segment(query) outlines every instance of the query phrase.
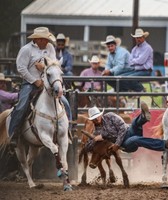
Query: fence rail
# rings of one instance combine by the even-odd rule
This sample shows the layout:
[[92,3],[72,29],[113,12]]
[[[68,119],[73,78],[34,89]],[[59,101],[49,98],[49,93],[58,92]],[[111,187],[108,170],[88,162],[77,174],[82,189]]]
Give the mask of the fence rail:
[[[91,82],[92,87],[91,88],[92,92],[88,92],[78,91],[79,96],[80,95],[87,96],[97,96],[99,95],[104,97],[111,96],[116,96],[117,98],[117,104],[116,108],[105,108],[105,110],[115,111],[119,112],[120,111],[129,111],[134,109],[126,108],[119,108],[119,98],[122,96],[126,96],[130,97],[135,96],[139,97],[144,96],[148,96],[152,98],[157,96],[161,96],[165,98],[165,102],[168,95],[168,90],[166,90],[167,86],[168,77],[161,77],[145,76],[141,77],[137,76],[114,76],[92,77],[94,76],[86,77],[73,76],[71,77],[65,76],[62,78],[66,81],[81,82]],[[152,91],[150,92],[120,92],[119,89],[119,85],[121,80],[129,80],[127,81],[134,80],[138,80],[143,83],[149,83],[149,84],[153,81],[165,81],[165,91],[159,92]],[[116,91],[114,92],[107,92],[107,86],[106,82],[108,81],[112,81],[113,80],[117,82],[116,87]],[[101,92],[97,92],[93,91],[93,85],[94,81],[99,81],[103,83],[103,89]],[[88,108],[78,108],[78,111],[84,111],[88,110]]]

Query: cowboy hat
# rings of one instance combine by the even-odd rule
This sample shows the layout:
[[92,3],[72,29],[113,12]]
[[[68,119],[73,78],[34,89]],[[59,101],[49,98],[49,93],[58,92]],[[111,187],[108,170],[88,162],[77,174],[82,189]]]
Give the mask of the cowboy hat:
[[63,40],[65,41],[65,46],[68,47],[69,46],[70,38],[68,37],[64,37],[66,36],[62,33],[59,33],[56,38],[56,41]]
[[88,110],[88,115],[89,115],[88,119],[91,120],[93,120],[102,115],[103,115],[104,111],[104,108],[102,112],[100,112],[100,110],[95,106],[91,108]]
[[50,33],[48,28],[46,27],[39,27],[35,29],[34,28],[34,33],[27,37],[31,39],[40,38],[44,38],[50,40],[51,42],[55,42],[56,40],[55,36],[51,33]]
[[5,75],[2,73],[0,73],[0,81],[4,81],[9,82],[12,80],[9,78],[5,78]]
[[135,30],[135,34],[134,35],[132,34],[130,35],[135,38],[137,37],[141,37],[144,36],[146,38],[149,34],[149,32],[145,32],[141,29],[139,28]]
[[121,39],[120,38],[116,38],[112,35],[109,35],[106,37],[106,41],[101,42],[101,44],[107,44],[113,42],[114,42],[118,45],[116,46],[120,46],[121,43]]
[[56,38],[56,40],[66,40],[65,35],[63,33],[59,33]]
[[95,56],[92,56],[91,60],[87,60],[91,63],[99,63],[100,61],[100,60],[97,56],[93,55]]

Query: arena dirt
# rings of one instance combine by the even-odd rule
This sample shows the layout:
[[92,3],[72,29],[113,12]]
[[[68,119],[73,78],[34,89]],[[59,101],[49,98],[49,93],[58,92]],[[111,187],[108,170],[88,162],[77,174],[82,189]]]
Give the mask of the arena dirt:
[[[168,200],[168,189],[162,189],[162,176],[161,153],[159,152],[150,151],[144,150],[142,158],[140,153],[133,154],[133,159],[130,163],[130,167],[127,160],[123,160],[124,167],[127,171],[130,182],[130,188],[125,188],[123,184],[121,172],[116,164],[114,159],[112,159],[112,165],[114,173],[117,179],[116,184],[108,184],[104,187],[101,182],[96,181],[99,175],[99,171],[96,169],[92,169],[88,168],[87,175],[88,179],[87,180],[89,184],[86,186],[78,186],[81,179],[82,169],[82,165],[79,165],[78,170],[78,181],[72,181],[73,191],[67,192],[63,192],[63,187],[61,182],[57,182],[53,179],[40,179],[35,180],[35,183],[44,185],[41,189],[30,189],[27,182],[25,178],[18,181],[0,181],[0,200]],[[108,172],[107,168],[104,162],[104,166],[107,172]],[[108,179],[108,173],[107,176]]]
[[122,185],[114,185],[103,187],[99,185],[89,185],[84,187],[74,186],[74,190],[69,192],[64,192],[62,189],[62,184],[45,181],[43,189],[29,189],[28,185],[24,182],[22,183],[8,182],[0,182],[0,199],[3,200],[72,200],[128,200],[168,200],[168,190],[160,188],[160,183],[146,183],[132,184],[129,188],[125,189]]
[[130,188],[124,188],[122,180],[121,172],[114,162],[113,166],[114,172],[118,181],[114,184],[108,184],[104,187],[101,182],[97,182],[96,180],[99,175],[98,169],[89,169],[87,174],[88,176],[88,186],[79,186],[80,178],[82,170],[82,166],[79,166],[79,181],[73,183],[73,191],[67,192],[69,191],[64,192],[63,190],[62,183],[59,183],[54,180],[34,180],[38,184],[43,184],[43,187],[40,189],[30,189],[25,178],[18,182],[14,181],[0,181],[0,200],[168,200],[168,190],[161,188],[162,184],[161,177],[161,164],[159,165],[156,163],[149,163],[146,161],[139,160],[139,167],[131,167],[130,169],[126,169],[130,180]]

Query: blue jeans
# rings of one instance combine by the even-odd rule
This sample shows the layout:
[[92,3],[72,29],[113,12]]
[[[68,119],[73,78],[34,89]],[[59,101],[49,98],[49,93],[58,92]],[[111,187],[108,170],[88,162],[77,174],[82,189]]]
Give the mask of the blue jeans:
[[[140,81],[134,80],[120,80],[119,85],[119,91],[122,92],[129,92],[127,91],[132,90],[138,92],[144,91],[144,87],[143,87],[142,83],[138,82]],[[114,76],[149,76],[146,74],[147,75],[143,75],[143,72],[149,72],[147,71],[136,71],[132,69],[133,70],[128,69],[128,71],[123,73],[117,74],[118,73],[114,73]],[[116,92],[116,82],[115,80],[113,81],[107,81],[107,83],[115,89]]]
[[63,97],[62,95],[61,100],[63,103],[64,104],[67,115],[67,116],[70,122],[71,120],[72,122],[72,114],[70,106],[68,101],[64,95]]
[[[121,89],[120,90],[124,92],[129,91],[127,90],[132,90],[138,92],[140,92],[144,90],[144,88],[142,84],[140,84],[142,83],[136,80],[123,80],[125,81],[121,81],[120,86]],[[137,70],[139,71],[132,70],[134,71],[130,71],[125,73],[120,74],[120,76],[151,76],[151,72],[150,71],[142,70]]]
[[[14,132],[21,128],[22,125],[24,121],[28,111],[31,99],[32,99],[33,93],[34,93],[39,90],[38,89],[34,84],[31,84],[25,81],[24,81],[22,85],[22,87],[19,93],[19,100],[17,104],[14,108],[14,109],[11,114],[11,120],[9,126],[9,136],[11,136],[15,133]],[[69,120],[72,120],[72,116],[71,109],[69,103],[65,97],[63,96],[62,95],[61,99],[65,107],[66,112]]]
[[164,151],[165,149],[165,141],[160,139],[148,138],[143,137],[143,130],[142,126],[146,123],[146,120],[140,115],[134,119],[132,123],[132,124],[127,131],[126,135],[123,142],[121,146],[126,150],[123,151],[130,152],[135,152],[138,148],[139,147],[143,147],[151,150],[160,151]]
[[[134,80],[136,81],[132,80],[134,81],[128,80],[120,80],[119,85],[119,91],[122,92],[128,92],[130,90],[137,91],[135,92],[140,92],[144,90],[144,88],[142,84],[138,81]],[[115,80],[113,81],[107,81],[107,85],[108,84],[112,87],[113,87],[115,91],[117,90],[116,87],[116,82]]]

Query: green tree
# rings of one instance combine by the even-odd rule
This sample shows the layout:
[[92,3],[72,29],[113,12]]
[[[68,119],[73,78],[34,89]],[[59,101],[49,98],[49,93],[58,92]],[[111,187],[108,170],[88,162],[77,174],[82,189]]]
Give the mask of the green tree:
[[34,0],[0,0],[0,37],[0,42],[4,42],[8,41],[9,38],[12,33],[16,32],[20,32],[21,15],[21,11],[33,1]]

